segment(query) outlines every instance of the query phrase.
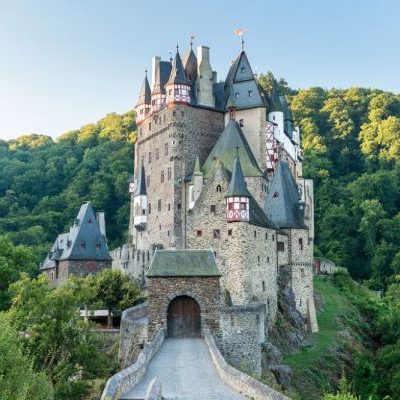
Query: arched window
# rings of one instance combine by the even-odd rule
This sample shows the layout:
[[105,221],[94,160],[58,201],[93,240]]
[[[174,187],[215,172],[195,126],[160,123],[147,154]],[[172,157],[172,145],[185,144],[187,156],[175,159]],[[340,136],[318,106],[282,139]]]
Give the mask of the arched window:
[[221,192],[222,188],[221,189],[221,185],[217,185],[216,190],[217,192]]

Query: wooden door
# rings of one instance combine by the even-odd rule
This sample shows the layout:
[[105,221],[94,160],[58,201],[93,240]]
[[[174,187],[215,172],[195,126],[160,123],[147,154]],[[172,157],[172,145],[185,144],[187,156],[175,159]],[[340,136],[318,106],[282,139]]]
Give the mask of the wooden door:
[[201,330],[201,325],[200,308],[197,302],[192,298],[188,296],[181,296],[176,298],[169,304],[167,325],[168,331],[168,337],[196,337],[200,336]]

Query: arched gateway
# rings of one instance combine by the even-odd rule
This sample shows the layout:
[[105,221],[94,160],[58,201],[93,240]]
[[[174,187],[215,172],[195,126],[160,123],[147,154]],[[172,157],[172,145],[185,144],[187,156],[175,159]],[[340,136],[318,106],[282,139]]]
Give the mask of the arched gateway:
[[201,333],[201,322],[200,307],[196,300],[188,296],[179,296],[172,300],[168,306],[167,317],[167,325],[168,337],[198,337]]

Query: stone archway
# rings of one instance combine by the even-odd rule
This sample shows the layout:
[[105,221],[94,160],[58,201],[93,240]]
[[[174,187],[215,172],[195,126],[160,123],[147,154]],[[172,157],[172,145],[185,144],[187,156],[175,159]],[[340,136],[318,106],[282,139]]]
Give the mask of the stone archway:
[[200,306],[196,300],[189,296],[183,295],[174,298],[168,305],[167,314],[167,329],[168,337],[199,337],[201,334],[201,315]]

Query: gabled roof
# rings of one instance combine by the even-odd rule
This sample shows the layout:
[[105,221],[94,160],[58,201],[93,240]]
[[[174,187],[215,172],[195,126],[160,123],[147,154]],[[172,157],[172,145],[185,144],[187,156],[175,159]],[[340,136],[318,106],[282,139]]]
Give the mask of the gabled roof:
[[264,95],[254,77],[251,67],[245,52],[241,51],[234,61],[227,75],[224,86],[224,108],[226,109],[229,98],[232,92],[235,97],[235,104],[238,109],[252,108],[265,106],[265,100]]
[[177,52],[174,59],[172,63],[172,67],[171,71],[167,84],[188,84],[188,79],[187,81],[186,75],[179,52],[177,50]]
[[143,104],[151,104],[151,93],[150,86],[148,81],[147,74],[144,79],[140,93],[136,107]]
[[146,185],[145,172],[144,166],[142,166],[139,173],[138,182],[134,195],[137,196],[142,195],[146,195],[147,193]]
[[78,260],[111,261],[111,257],[109,254],[105,238],[101,233],[98,223],[90,202],[87,202],[81,206],[74,224],[68,233],[64,233],[59,235],[45,259],[40,268],[41,270],[55,268],[55,261],[68,260]]
[[163,277],[217,277],[221,276],[216,263],[215,256],[212,250],[156,250],[152,259],[147,276],[148,278]]
[[237,147],[244,176],[259,176],[263,175],[252,152],[248,143],[239,125],[236,121],[232,120],[231,119],[218,139],[206,160],[203,166],[203,172],[206,178],[209,175],[213,168],[214,160],[219,159],[228,170],[233,167],[233,163],[237,154]]
[[159,93],[165,94],[165,83],[167,82],[170,75],[171,69],[171,63],[168,61],[160,61],[160,62],[155,72],[155,80],[153,90],[152,89],[152,94],[161,94]]
[[304,223],[304,219],[299,212],[300,199],[297,185],[292,175],[288,165],[285,161],[279,161],[275,175],[272,181],[269,193],[266,199],[264,210],[266,215],[280,228],[307,229]]
[[226,197],[232,197],[236,196],[245,197],[251,197],[251,195],[247,188],[240,162],[238,155],[234,161],[231,178],[227,193],[226,192]]

